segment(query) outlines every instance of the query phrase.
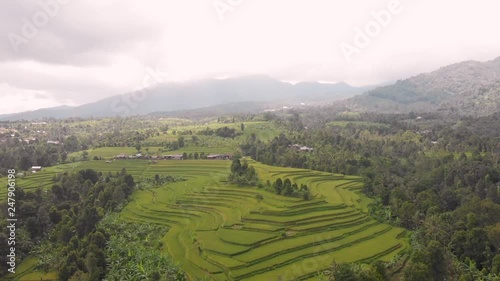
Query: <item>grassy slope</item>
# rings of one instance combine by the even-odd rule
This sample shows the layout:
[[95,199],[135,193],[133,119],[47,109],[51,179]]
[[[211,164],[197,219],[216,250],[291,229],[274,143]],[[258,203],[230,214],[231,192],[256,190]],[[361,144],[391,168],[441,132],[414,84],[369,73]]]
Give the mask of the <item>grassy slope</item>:
[[[104,172],[117,172],[124,168],[139,180],[143,177],[152,177],[156,174],[167,174],[186,177],[187,181],[174,183],[152,190],[137,191],[122,213],[124,220],[158,223],[172,227],[164,238],[168,253],[185,268],[191,277],[208,277],[219,280],[233,279],[240,280],[285,277],[291,274],[294,278],[305,279],[312,277],[318,270],[326,269],[334,258],[340,261],[368,261],[378,258],[389,259],[406,247],[406,242],[398,237],[404,230],[372,221],[365,213],[369,200],[356,192],[360,184],[358,178],[300,169],[273,167],[250,161],[264,181],[288,177],[294,182],[308,184],[315,196],[311,201],[279,196],[263,190],[235,186],[225,182],[231,161],[195,160],[173,161],[161,160],[156,165],[143,160],[122,160],[109,163],[102,161],[90,161],[52,167],[18,181],[18,185],[30,189],[39,186],[50,187],[52,176],[63,171],[76,171],[87,167]],[[300,267],[304,264],[315,264],[306,270]],[[256,198],[257,193],[265,199],[260,201]]]
[[[39,187],[50,188],[52,177],[58,173],[89,168],[104,172],[117,172],[124,168],[139,181],[144,177],[152,177],[156,174],[166,174],[186,177],[188,181],[175,183],[155,189],[135,192],[131,202],[122,212],[122,219],[163,224],[172,227],[164,238],[168,253],[184,267],[191,277],[207,277],[217,280],[233,280],[272,278],[278,277],[306,279],[313,277],[316,272],[327,267],[335,257],[338,261],[368,261],[376,258],[389,259],[406,247],[406,242],[396,237],[403,230],[379,224],[367,217],[366,210],[370,200],[356,192],[360,187],[359,178],[299,169],[272,167],[251,161],[263,182],[274,181],[277,177],[289,178],[294,182],[307,184],[315,197],[310,201],[280,196],[259,189],[237,187],[226,182],[230,161],[195,160],[173,161],[160,160],[155,164],[145,160],[121,160],[110,163],[103,161],[88,161],[49,167],[36,174],[29,174],[16,182],[28,191]],[[232,153],[244,139],[254,132],[261,139],[268,140],[278,135],[280,130],[268,122],[248,122],[242,135],[233,140],[210,136],[199,136],[199,145],[188,143],[187,147],[177,151],[160,153],[169,154],[187,152]],[[136,152],[135,148],[108,147],[89,150],[89,157],[97,156],[108,158],[121,153],[131,154]],[[234,124],[217,124],[170,126],[177,130],[201,130],[208,126],[212,128],[227,126],[240,130],[240,123]],[[177,139],[170,133],[154,138]],[[150,147],[150,153],[157,151],[157,147]],[[0,197],[5,197],[5,191],[0,191]],[[264,200],[256,200],[259,193]],[[184,136],[187,141],[192,136]],[[358,250],[364,247],[361,255]],[[301,268],[308,264],[307,270]]]

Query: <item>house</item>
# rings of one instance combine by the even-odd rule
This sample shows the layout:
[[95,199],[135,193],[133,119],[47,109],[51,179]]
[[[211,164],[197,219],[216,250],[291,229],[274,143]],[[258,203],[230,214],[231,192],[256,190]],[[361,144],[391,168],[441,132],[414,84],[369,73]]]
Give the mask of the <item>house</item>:
[[233,159],[233,155],[229,154],[224,154],[223,156],[223,160],[232,160]]
[[299,150],[303,152],[311,152],[315,149],[305,146],[301,146]]
[[209,154],[208,156],[207,154],[207,159],[214,160],[230,160],[234,157],[232,155],[228,154]]
[[40,171],[42,171],[42,166],[32,166],[31,171],[33,172],[31,173],[36,173]]
[[183,160],[183,155],[167,155],[162,157],[164,157],[164,159],[171,160]]
[[292,149],[304,152],[311,152],[315,149],[309,147],[297,144],[295,144],[287,146],[291,149]]
[[142,158],[142,154],[140,153],[138,153],[134,156],[137,158]]
[[128,156],[124,154],[120,154],[114,157],[117,159],[126,159],[127,157]]
[[61,143],[58,141],[53,141],[49,140],[48,142],[47,140],[47,144],[53,144],[58,145]]
[[160,158],[157,156],[151,156],[151,160],[156,160]]

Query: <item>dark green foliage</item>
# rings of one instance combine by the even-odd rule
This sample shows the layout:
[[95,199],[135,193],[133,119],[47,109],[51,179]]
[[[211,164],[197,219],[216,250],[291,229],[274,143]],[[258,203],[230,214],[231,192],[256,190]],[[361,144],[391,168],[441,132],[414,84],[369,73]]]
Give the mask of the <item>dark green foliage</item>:
[[225,138],[233,138],[239,135],[239,134],[236,130],[236,129],[225,126],[226,127],[219,128],[215,130],[215,135]]
[[178,146],[179,148],[183,148],[185,145],[185,141],[184,136],[183,138],[182,136],[178,138]]
[[[92,237],[92,241],[102,241],[104,232],[109,237],[105,253],[108,266],[106,276],[106,280],[113,281],[120,281],[126,276],[135,280],[157,280],[161,281],[172,280],[179,281],[186,280],[186,276],[179,267],[172,262],[165,254],[162,245],[161,240],[167,231],[167,227],[149,224],[127,223],[122,221],[117,214],[109,214],[100,223],[96,232]],[[91,260],[86,262],[86,264],[98,264],[91,255]],[[93,273],[89,269],[88,273]],[[93,242],[97,244],[101,242]]]
[[[305,132],[290,121],[298,116],[275,117],[275,121],[290,130],[287,134],[283,134],[266,143],[251,134],[240,147],[244,155],[269,165],[303,168],[338,173],[363,176],[365,194],[376,199],[368,207],[369,213],[378,220],[405,227],[416,232],[413,241],[414,247],[419,249],[406,268],[416,274],[406,273],[413,280],[435,280],[468,278],[475,274],[486,280],[494,275],[493,260],[500,252],[498,235],[492,230],[500,221],[500,180],[499,131],[488,131],[486,122],[495,123],[494,118],[463,118],[456,120],[437,114],[422,115],[424,121],[415,121],[417,114],[362,114],[355,117],[323,111],[315,111],[302,114],[299,118],[308,128]],[[289,195],[292,189],[287,181],[272,184],[272,192],[283,195]],[[314,152],[305,153],[292,148],[291,144],[314,146]],[[333,126],[325,126],[326,123],[341,124]],[[412,97],[402,97],[410,102]],[[466,270],[461,264],[467,264]],[[431,266],[429,260],[435,261]],[[429,244],[435,247],[427,248]]]
[[346,263],[337,263],[334,261],[331,268],[330,280],[333,281],[381,281],[385,280],[385,268],[382,264],[378,263],[371,265],[350,264]]
[[107,272],[106,253],[104,252],[109,236],[103,231],[96,231],[97,225],[105,213],[115,210],[124,202],[134,189],[135,185],[133,177],[127,174],[125,170],[115,176],[109,175],[103,175],[93,170],[87,169],[71,174],[66,173],[57,176],[51,191],[46,193],[40,189],[33,192],[21,193],[24,198],[18,203],[22,211],[18,213],[18,220],[17,239],[19,246],[18,258],[20,260],[30,254],[39,257],[39,268],[47,270],[56,270],[59,274],[59,280],[66,280],[78,276],[87,280],[102,280]]
[[309,200],[311,196],[310,193],[309,189],[307,185],[301,184],[300,188],[296,183],[292,184],[291,180],[287,178],[286,177],[284,181],[283,182],[281,178],[278,178],[272,185],[273,190],[276,194],[285,196],[290,197],[294,197],[301,198],[305,200]]
[[155,188],[169,183],[182,181],[186,181],[186,178],[169,175],[161,175],[157,174],[152,178],[147,178],[141,179],[141,180],[136,186],[137,189],[144,189]]
[[236,183],[242,186],[256,186],[259,181],[257,173],[254,167],[249,166],[245,160],[242,165],[239,158],[235,158],[232,163],[231,168],[231,172],[228,178],[229,182]]

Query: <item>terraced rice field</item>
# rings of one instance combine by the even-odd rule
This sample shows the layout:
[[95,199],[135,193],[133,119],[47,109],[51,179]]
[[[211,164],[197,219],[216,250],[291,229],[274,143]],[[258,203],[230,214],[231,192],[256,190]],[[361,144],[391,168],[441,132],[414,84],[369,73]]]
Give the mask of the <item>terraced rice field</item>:
[[[170,229],[163,239],[168,252],[186,271],[192,279],[203,278],[211,280],[316,280],[319,273],[327,269],[334,259],[339,262],[370,262],[377,259],[389,260],[406,248],[408,244],[403,237],[404,230],[374,221],[365,214],[370,200],[358,193],[361,186],[359,178],[300,169],[273,167],[250,161],[263,181],[288,178],[300,185],[304,183],[310,187],[313,197],[310,201],[276,195],[263,190],[239,187],[226,182],[231,161],[195,160],[173,161],[159,161],[155,164],[140,160],[123,160],[110,163],[95,161],[56,166],[19,180],[17,184],[29,190],[39,186],[50,187],[52,177],[59,172],[89,168],[105,172],[116,172],[124,168],[138,180],[142,177],[152,177],[156,174],[166,174],[185,177],[187,181],[172,183],[159,188],[135,192],[131,201],[121,213],[124,220],[156,223],[169,226]],[[259,200],[257,195],[264,198]]]
[[[164,238],[169,254],[180,263],[192,278],[208,278],[214,280],[305,280],[317,277],[318,273],[328,268],[333,260],[351,262],[357,261],[368,262],[378,259],[388,260],[406,248],[406,243],[402,237],[403,229],[379,223],[369,218],[365,212],[368,200],[356,192],[360,187],[359,178],[304,170],[272,167],[253,162],[262,180],[281,178],[290,178],[293,182],[309,184],[314,197],[311,201],[279,196],[259,189],[238,187],[224,182],[230,163],[225,161],[182,161],[178,162],[161,162],[146,169],[145,174],[152,174],[160,172],[189,177],[189,181],[174,183],[153,191],[136,192],[133,200],[122,212],[123,219],[134,221],[146,221],[167,225],[171,228]],[[260,194],[264,199],[259,201],[256,196]]]

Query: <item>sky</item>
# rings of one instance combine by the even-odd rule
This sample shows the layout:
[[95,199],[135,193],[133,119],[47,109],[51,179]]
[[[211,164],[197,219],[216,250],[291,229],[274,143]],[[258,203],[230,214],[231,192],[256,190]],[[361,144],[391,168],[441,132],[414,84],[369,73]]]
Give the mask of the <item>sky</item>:
[[[353,1],[325,0],[40,0],[1,0],[0,5],[0,115],[61,105],[77,106],[111,96],[125,93],[159,82],[181,82],[200,79],[264,74],[283,81],[324,81],[333,83],[343,81],[356,86],[381,84],[435,70],[443,66],[468,60],[487,61],[500,56],[500,39],[498,35],[500,2],[496,0],[359,0]],[[152,72],[161,75],[161,79],[146,79]]]

